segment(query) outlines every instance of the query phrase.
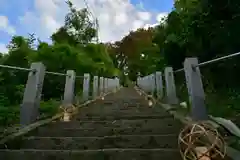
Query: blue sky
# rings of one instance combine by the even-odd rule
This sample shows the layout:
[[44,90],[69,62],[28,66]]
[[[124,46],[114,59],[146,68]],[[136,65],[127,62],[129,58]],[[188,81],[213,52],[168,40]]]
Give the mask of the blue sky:
[[140,0],[142,1],[138,0],[131,0],[131,3],[135,5],[141,3],[145,6],[144,7],[147,11],[156,12],[168,12],[172,9],[174,1],[175,0]]
[[[67,12],[67,8],[63,0],[0,0],[0,52],[5,50],[4,46],[10,41],[12,35],[21,35],[25,36],[29,33],[35,33],[40,40],[49,41],[49,37],[57,28],[63,24],[64,16]],[[148,25],[152,25],[158,23],[156,17],[160,15],[165,15],[172,10],[173,4],[173,0],[130,0],[130,4],[128,0],[89,0],[89,6],[99,20],[100,26],[100,38],[103,41],[112,41],[119,40],[131,30]],[[83,0],[72,0],[73,3],[80,9],[84,7]]]

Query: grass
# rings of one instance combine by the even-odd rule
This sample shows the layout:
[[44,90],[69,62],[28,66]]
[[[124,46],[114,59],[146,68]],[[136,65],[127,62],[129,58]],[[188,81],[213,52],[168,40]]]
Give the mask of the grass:
[[[15,125],[19,125],[20,109],[20,105],[18,106],[2,106],[4,105],[0,106],[0,126],[3,127],[7,127]],[[59,108],[60,102],[56,100],[50,100],[48,101],[43,101],[40,103],[39,114],[40,112],[40,117],[41,119],[47,117],[55,115],[59,110]]]

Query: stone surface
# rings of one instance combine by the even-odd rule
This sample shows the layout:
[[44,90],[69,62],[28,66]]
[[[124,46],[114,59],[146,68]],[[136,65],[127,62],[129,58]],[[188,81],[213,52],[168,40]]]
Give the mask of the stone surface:
[[90,74],[84,74],[83,87],[83,101],[87,101],[89,99],[89,95],[90,83]]
[[[18,148],[25,149],[53,149],[57,150],[66,149],[66,150],[71,149],[75,150],[82,149],[101,149],[106,148],[104,149],[117,148],[140,148],[144,149],[163,148],[169,148],[173,149],[178,147],[178,143],[177,143],[176,139],[178,135],[118,135],[118,136],[96,137],[53,137],[28,137],[23,139],[23,141],[20,146],[18,146],[14,145],[10,147],[14,149],[20,149]],[[10,148],[9,144],[7,148]]]
[[32,63],[31,67],[32,71],[30,71],[28,75],[28,79],[26,84],[23,99],[23,101],[21,105],[20,112],[20,122],[21,126],[25,126],[30,124],[37,120],[39,113],[38,111],[41,99],[41,96],[43,85],[46,67],[41,63]]
[[205,97],[201,75],[199,68],[194,66],[198,65],[198,61],[197,58],[186,58],[184,62],[184,69],[187,87],[188,90],[189,100],[192,107],[191,110],[191,115],[194,120],[206,120],[208,119],[207,110],[205,104]]
[[67,73],[64,92],[63,106],[66,107],[72,105],[74,100],[74,95],[75,79],[75,72],[72,70],[68,70]]
[[123,150],[119,149],[110,149],[108,150],[90,150],[92,151],[84,150],[77,151],[71,150],[24,150],[20,151],[18,150],[1,151],[0,149],[0,158],[6,160],[20,160],[18,159],[27,160],[77,160],[81,159],[88,160],[123,160],[121,159],[128,160],[165,160],[169,159],[174,160],[182,160],[180,156],[180,154],[178,150],[166,149],[127,149]]
[[170,159],[179,160],[181,159],[177,145],[177,137],[179,132],[182,127],[181,123],[175,120],[168,113],[158,106],[153,107],[149,107],[147,102],[144,97],[140,96],[133,88],[123,88],[114,94],[110,94],[105,97],[105,100],[98,100],[94,103],[80,109],[74,120],[69,122],[53,122],[45,126],[42,126],[23,136],[8,142],[4,145],[1,145],[1,148],[8,147],[8,150],[0,149],[0,159],[19,160],[17,159],[32,160],[76,160],[80,159],[89,160],[94,160],[98,159],[107,160],[143,160],[150,159],[155,160],[164,159]]
[[176,94],[176,89],[174,77],[173,71],[172,67],[166,67],[164,72],[165,76],[166,92],[166,99],[169,104],[178,104],[178,100]]

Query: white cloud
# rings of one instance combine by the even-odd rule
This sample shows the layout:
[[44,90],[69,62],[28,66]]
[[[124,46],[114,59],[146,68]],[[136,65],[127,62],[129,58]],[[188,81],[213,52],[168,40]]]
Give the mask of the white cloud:
[[[130,30],[136,30],[136,28],[145,26],[143,25],[151,23],[152,14],[146,11],[142,12],[135,6],[131,4],[129,0],[87,0],[92,11],[94,15],[98,18],[99,24],[99,34],[100,40],[104,42],[109,41],[113,41],[120,40],[124,35],[128,34]],[[46,1],[40,0],[35,0],[35,10],[26,13],[24,16],[20,17],[21,22],[26,28],[29,32],[33,32],[37,34],[41,39],[45,39],[49,37],[64,21],[64,17],[68,10],[65,1],[61,0],[50,0]],[[79,9],[85,8],[84,0],[72,0],[73,4]]]
[[128,19],[127,15],[124,13],[120,13],[116,15],[115,18],[115,24],[118,25],[122,25],[126,23]]
[[55,30],[61,26],[61,24],[57,22],[54,18],[55,17],[53,17],[50,15],[42,15],[41,18],[41,24],[45,24],[45,26],[48,30],[48,32],[52,32],[50,33],[57,31]]
[[133,23],[133,30],[137,30],[139,28],[143,27],[144,24],[143,21],[139,20],[135,20]]
[[0,53],[7,53],[8,51],[7,47],[6,49],[6,44],[0,43]]
[[1,30],[9,34],[10,35],[12,35],[16,33],[15,28],[11,25],[9,23],[8,17],[0,15],[0,30]]
[[143,28],[148,29],[150,27],[155,27],[161,23],[165,23],[166,19],[168,15],[168,13],[166,12],[161,13],[157,14],[156,18],[157,22],[158,23],[152,24],[145,24]]
[[146,21],[150,20],[152,15],[150,14],[152,13],[146,12],[139,12],[137,13],[139,18],[145,21]]

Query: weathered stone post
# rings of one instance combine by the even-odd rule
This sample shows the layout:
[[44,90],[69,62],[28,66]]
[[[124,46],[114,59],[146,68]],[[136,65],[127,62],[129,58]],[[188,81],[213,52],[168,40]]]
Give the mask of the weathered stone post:
[[142,90],[143,88],[143,78],[141,76],[139,79],[139,86]]
[[156,82],[157,94],[158,98],[162,98],[163,96],[163,83],[162,76],[162,72],[156,72]]
[[32,63],[31,66],[31,70],[28,75],[28,79],[26,84],[24,94],[23,101],[21,105],[20,112],[20,124],[21,126],[25,126],[30,124],[34,122],[37,118],[39,114],[38,111],[40,104],[43,85],[45,73],[45,66],[40,62],[38,63]]
[[93,99],[97,98],[98,94],[98,76],[94,76],[93,83]]
[[86,73],[84,74],[83,87],[83,101],[87,101],[89,98],[89,88],[90,78],[90,74]]
[[184,68],[186,81],[189,95],[189,99],[191,106],[191,115],[194,120],[204,120],[208,119],[208,117],[205,104],[205,98],[202,80],[201,79],[201,74],[198,66],[197,68],[198,62],[197,58],[186,58],[184,62]]
[[104,93],[106,94],[108,91],[107,92],[108,88],[108,78],[104,78]]
[[166,93],[167,103],[172,104],[178,104],[178,99],[176,95],[176,88],[175,84],[173,71],[172,67],[166,67],[165,70],[165,75],[166,89]]
[[120,83],[120,79],[118,77],[117,79],[117,83],[116,81],[117,85],[118,90],[121,86]]
[[143,91],[146,92],[147,90],[147,80],[146,82],[147,78],[146,76],[144,77],[143,78]]
[[74,98],[75,82],[75,71],[71,70],[69,70],[68,69],[65,83],[64,96],[62,104],[64,108],[65,107],[66,107],[73,104]]
[[144,77],[145,79],[145,92],[148,94],[151,90],[151,83],[150,82],[151,80],[149,75],[148,75]]
[[112,80],[112,84],[113,82],[112,86],[115,91],[117,87],[117,79],[115,78],[113,79]]
[[108,93],[111,89],[110,90],[111,81],[110,83],[111,79],[109,78],[107,78],[107,91]]
[[100,77],[100,84],[99,88],[100,94],[99,92],[100,96],[103,95],[104,89],[104,78],[102,77]]
[[113,79],[110,78],[108,81],[108,85],[109,91],[112,91],[113,89]]
[[140,77],[137,77],[136,85],[139,87],[140,87],[139,83],[140,81]]
[[155,86],[156,81],[156,77],[155,74],[151,74],[150,77],[151,82],[150,80],[151,90],[151,95],[154,96],[156,85]]

